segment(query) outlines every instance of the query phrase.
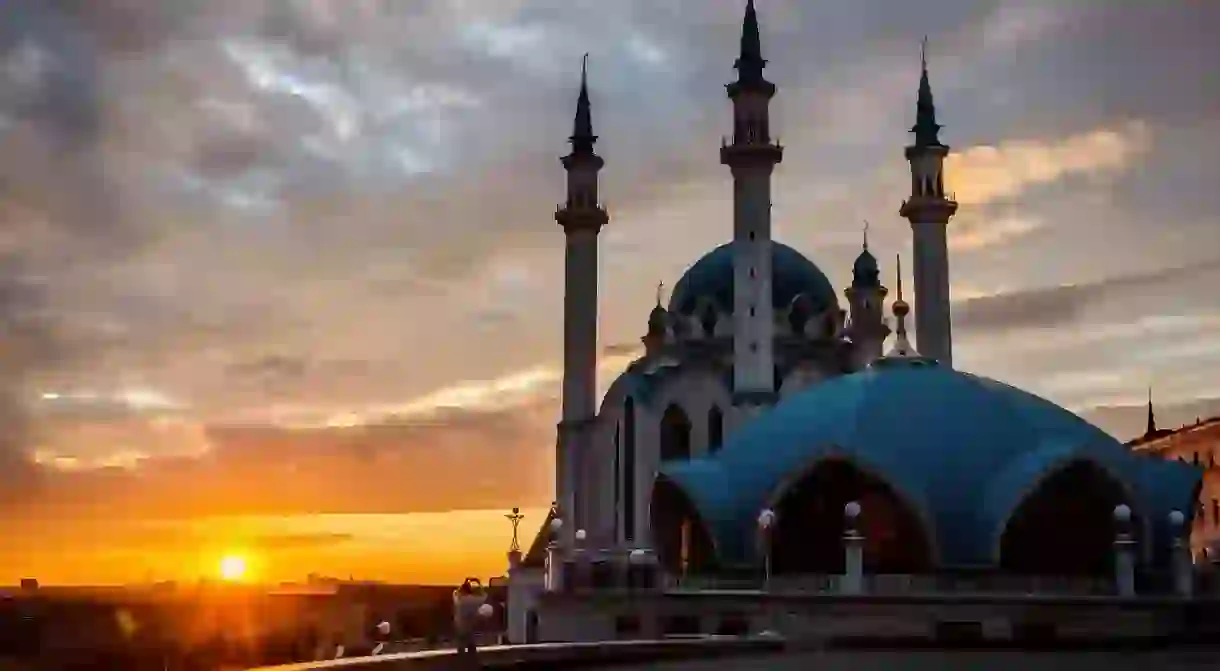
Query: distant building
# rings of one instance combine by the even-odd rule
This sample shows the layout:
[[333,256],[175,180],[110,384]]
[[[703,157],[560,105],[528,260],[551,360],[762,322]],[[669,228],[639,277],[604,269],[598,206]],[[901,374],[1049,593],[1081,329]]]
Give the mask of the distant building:
[[35,578],[24,578],[20,580],[20,588],[25,591],[31,591],[39,589],[39,581]]
[[[1191,539],[1192,551],[1197,558],[1208,552],[1208,548],[1218,548],[1209,552],[1216,554],[1220,553],[1220,458],[1220,416],[1198,420],[1193,424],[1174,429],[1158,428],[1156,421],[1152,400],[1150,395],[1147,412],[1147,426],[1144,434],[1127,444],[1135,451],[1193,465],[1202,471],[1203,476],[1192,526]],[[1217,557],[1208,557],[1214,561]]]

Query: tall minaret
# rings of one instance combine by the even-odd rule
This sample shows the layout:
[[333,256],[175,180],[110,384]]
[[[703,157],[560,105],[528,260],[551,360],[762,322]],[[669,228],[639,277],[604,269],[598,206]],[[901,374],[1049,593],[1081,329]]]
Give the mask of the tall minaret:
[[911,167],[911,195],[902,205],[899,214],[910,222],[913,234],[916,331],[918,348],[924,356],[935,359],[947,366],[952,366],[952,346],[947,235],[947,225],[959,206],[945,191],[943,170],[949,147],[941,143],[938,136],[941,126],[937,123],[927,67],[925,39],[921,62],[921,76],[918,95],[916,124],[910,129],[915,136],[914,142],[904,150]]
[[561,528],[562,541],[570,542],[574,530],[584,523],[576,494],[580,460],[590,441],[596,410],[595,406],[598,324],[598,234],[610,219],[598,200],[598,174],[604,163],[594,152],[596,137],[593,133],[587,83],[587,58],[582,64],[581,84],[569,154],[561,159],[567,174],[567,201],[555,212],[555,219],[565,232],[564,359],[562,398],[562,420],[559,424],[556,459],[556,498],[565,521]]
[[737,80],[725,87],[733,105],[733,141],[722,140],[721,162],[730,167],[734,182],[733,237],[734,279],[733,329],[734,352],[734,403],[740,407],[755,408],[770,403],[775,395],[773,344],[774,321],[772,296],[771,177],[774,166],[782,161],[782,146],[772,141],[769,130],[769,102],[776,92],[776,86],[765,79],[763,72],[766,62],[762,56],[758,22],[753,0],[748,0],[744,18],[739,57],[736,62]]

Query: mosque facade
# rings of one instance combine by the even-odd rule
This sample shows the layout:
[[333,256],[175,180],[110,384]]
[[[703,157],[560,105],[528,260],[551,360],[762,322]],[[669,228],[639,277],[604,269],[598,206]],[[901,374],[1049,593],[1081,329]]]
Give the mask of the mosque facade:
[[[567,196],[554,215],[565,236],[564,375],[556,458],[556,503],[527,553],[510,552],[508,629],[513,640],[537,640],[540,614],[564,575],[588,587],[607,586],[651,566],[647,584],[694,585],[700,580],[779,580],[859,591],[865,583],[913,584],[922,576],[967,576],[972,580],[1048,576],[1099,580],[1126,593],[1181,569],[1179,540],[1192,523],[1201,475],[1192,465],[1142,456],[1070,412],[1030,393],[953,367],[947,227],[958,209],[943,174],[950,148],[941,141],[926,59],[922,62],[911,143],[903,151],[910,168],[910,192],[897,213],[910,223],[913,239],[913,306],[904,300],[901,267],[896,263],[893,296],[866,241],[840,291],[809,257],[771,237],[772,175],[787,151],[775,139],[769,113],[778,88],[767,80],[757,11],[747,3],[734,81],[726,85],[734,126],[719,148],[733,187],[732,237],[694,262],[648,316],[643,353],[596,399],[599,232],[611,222],[597,191],[603,161],[597,154],[587,79],[583,71],[570,152],[561,159],[567,174]],[[587,637],[563,626],[580,620],[569,612],[551,619],[550,639]],[[906,318],[914,312],[915,343],[907,335]]]

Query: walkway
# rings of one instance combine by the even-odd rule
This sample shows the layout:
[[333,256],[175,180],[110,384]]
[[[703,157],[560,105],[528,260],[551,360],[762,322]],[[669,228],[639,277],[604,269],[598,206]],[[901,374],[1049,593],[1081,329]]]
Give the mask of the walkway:
[[[812,652],[718,660],[680,661],[648,664],[649,671],[955,671],[1198,671],[1220,669],[1220,649],[1208,650],[1142,652],[1090,652],[1028,653],[1008,651],[850,651]],[[605,667],[624,671],[641,668],[637,666]]]

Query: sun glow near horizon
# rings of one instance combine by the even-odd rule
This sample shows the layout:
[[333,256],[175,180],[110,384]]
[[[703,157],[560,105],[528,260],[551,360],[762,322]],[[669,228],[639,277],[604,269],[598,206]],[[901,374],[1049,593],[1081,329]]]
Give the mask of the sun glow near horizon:
[[235,554],[232,554],[222,557],[218,565],[218,573],[223,580],[230,582],[238,582],[244,580],[247,576],[247,564],[246,560],[243,556]]

